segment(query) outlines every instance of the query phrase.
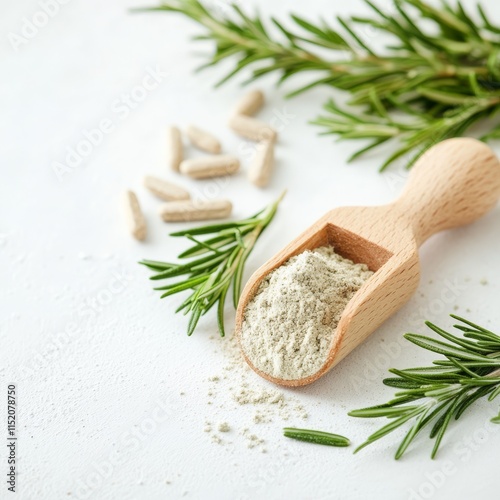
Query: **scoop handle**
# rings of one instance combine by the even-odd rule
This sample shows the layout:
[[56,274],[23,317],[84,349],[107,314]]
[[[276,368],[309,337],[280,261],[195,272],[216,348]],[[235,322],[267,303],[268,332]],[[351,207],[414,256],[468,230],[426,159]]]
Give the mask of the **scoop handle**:
[[500,196],[500,162],[492,150],[484,143],[472,138],[457,138],[443,141],[434,146],[422,155],[413,168],[406,187],[394,206],[400,218],[406,218],[413,229],[416,240],[419,245],[437,232],[470,223],[484,215],[495,206]]

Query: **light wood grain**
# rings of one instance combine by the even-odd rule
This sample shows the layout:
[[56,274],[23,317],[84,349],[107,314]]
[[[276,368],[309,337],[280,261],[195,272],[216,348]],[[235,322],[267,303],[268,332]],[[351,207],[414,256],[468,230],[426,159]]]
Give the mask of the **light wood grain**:
[[268,380],[284,386],[302,386],[317,380],[361,343],[387,319],[407,302],[418,287],[420,276],[418,247],[437,232],[473,222],[495,206],[500,196],[500,163],[488,145],[473,139],[461,138],[448,140],[438,144],[424,154],[413,168],[408,184],[399,199],[388,205],[376,207],[345,207],[332,210],[314,224],[253,274],[242,293],[236,317],[236,334],[239,339],[246,306],[256,292],[263,277],[290,258],[306,250],[329,244],[341,255],[356,262],[366,263],[375,274],[364,284],[347,305],[335,332],[326,362],[317,373],[299,380],[284,380],[269,376],[256,368],[242,350],[244,357],[252,369]]

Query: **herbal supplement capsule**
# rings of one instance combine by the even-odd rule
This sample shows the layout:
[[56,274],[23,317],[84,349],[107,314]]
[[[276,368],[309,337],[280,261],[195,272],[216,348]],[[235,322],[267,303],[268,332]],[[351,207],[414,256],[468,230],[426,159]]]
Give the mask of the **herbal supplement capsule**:
[[274,141],[264,141],[258,144],[256,156],[248,173],[249,180],[258,187],[265,187],[269,182],[274,165]]
[[132,235],[138,240],[144,240],[146,237],[146,222],[136,195],[131,191],[126,191],[126,209],[128,220],[129,227]]
[[259,90],[252,90],[246,94],[238,101],[233,110],[233,115],[240,115],[253,116],[263,107],[265,99],[263,92]]
[[177,185],[152,176],[145,176],[143,182],[145,187],[152,193],[159,198],[165,201],[177,201],[190,199],[190,193],[183,188]]
[[179,222],[196,221],[225,218],[230,216],[232,209],[232,203],[227,200],[195,201],[178,201],[166,203],[160,208],[160,214],[163,220],[167,222]]
[[265,123],[252,117],[241,115],[233,115],[229,121],[229,127],[239,135],[246,138],[254,141],[271,140],[276,140],[277,136],[277,132],[272,127]]
[[200,158],[184,160],[181,164],[180,169],[181,173],[182,173],[196,179],[208,178],[213,177],[229,175],[236,173],[240,167],[240,162],[238,158],[232,155],[218,155],[216,156],[208,156]]
[[180,164],[183,158],[183,150],[181,133],[177,127],[172,126],[167,129],[167,163],[170,168],[178,173]]
[[221,152],[221,145],[217,138],[208,132],[198,128],[198,127],[191,125],[186,129],[186,134],[193,145],[198,148],[202,150],[213,154],[217,154]]

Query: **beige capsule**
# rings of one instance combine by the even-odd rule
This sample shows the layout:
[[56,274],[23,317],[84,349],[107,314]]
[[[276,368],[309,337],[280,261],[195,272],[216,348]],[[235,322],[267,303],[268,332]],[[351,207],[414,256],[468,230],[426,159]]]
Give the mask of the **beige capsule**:
[[233,115],[241,115],[252,116],[256,114],[264,105],[265,99],[263,92],[259,90],[252,90],[244,95],[236,104],[233,110]]
[[167,163],[170,169],[177,172],[179,171],[179,166],[183,159],[183,151],[182,138],[180,130],[176,126],[172,126],[167,129]]
[[248,175],[249,180],[258,187],[264,187],[268,185],[273,169],[275,161],[274,158],[274,141],[263,141],[257,145],[257,152],[254,160],[249,170]]
[[126,192],[125,200],[126,202],[125,206],[128,224],[131,234],[138,240],[145,240],[147,231],[146,222],[139,203],[136,194],[130,190]]
[[200,149],[209,153],[216,154],[221,153],[221,144],[217,138],[210,133],[197,127],[193,125],[189,125],[186,130],[186,134],[191,143],[196,147]]
[[229,121],[229,127],[240,136],[255,141],[272,140],[276,140],[278,132],[269,125],[253,117],[241,115],[233,115]]
[[197,221],[215,219],[220,219],[229,217],[232,211],[232,203],[227,200],[221,200],[199,201],[176,201],[163,204],[160,210],[160,214],[163,220],[167,222],[180,222]]
[[165,201],[174,201],[191,199],[188,191],[177,185],[152,176],[146,176],[143,181],[144,185],[152,194]]
[[236,173],[240,167],[240,162],[238,158],[232,155],[218,155],[214,156],[207,156],[199,158],[185,160],[181,163],[180,170],[182,173],[196,179],[200,179],[214,177],[229,175]]

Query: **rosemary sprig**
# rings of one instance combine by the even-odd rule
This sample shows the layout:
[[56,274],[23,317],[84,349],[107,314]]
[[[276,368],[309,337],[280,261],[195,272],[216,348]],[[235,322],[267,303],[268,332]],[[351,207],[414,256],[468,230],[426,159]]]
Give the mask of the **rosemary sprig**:
[[[273,17],[266,23],[259,14],[249,15],[237,5],[230,6],[226,12],[216,8],[208,8],[201,0],[165,0],[162,4],[149,10],[175,12],[185,15],[205,28],[205,33],[195,39],[214,41],[216,49],[212,57],[203,67],[214,66],[226,59],[235,59],[234,68],[219,81],[220,85],[247,67],[253,69],[248,82],[275,71],[280,75],[279,84],[300,73],[313,72],[313,79],[309,84],[290,93],[294,95],[318,85],[327,85],[349,93],[348,109],[341,108],[332,100],[325,107],[326,113],[313,122],[324,128],[326,134],[335,134],[341,139],[360,139],[369,141],[351,159],[355,158],[389,141],[397,142],[396,150],[383,165],[382,170],[400,157],[406,157],[408,168],[427,149],[439,140],[464,134],[475,124],[484,118],[492,116],[500,110],[500,26],[494,25],[479,4],[475,16],[465,10],[458,0],[453,6],[443,0],[439,9],[421,0],[394,0],[389,10],[380,8],[370,0],[365,1],[373,13],[371,17],[352,16],[347,19],[337,19],[341,29],[337,29],[323,19],[314,24],[299,16],[292,15],[292,23],[282,23]],[[358,29],[364,25],[390,36],[390,41],[381,50],[375,50]],[[500,138],[500,125],[492,124],[483,139]]]
[[[452,334],[429,322],[425,324],[445,340],[410,333],[405,335],[406,339],[420,347],[444,355],[446,359],[435,360],[432,366],[400,370],[396,369],[389,370],[397,377],[385,379],[383,384],[399,389],[394,398],[387,403],[367,408],[352,411],[348,414],[356,417],[373,418],[387,417],[390,422],[368,437],[366,441],[357,448],[356,452],[409,422],[410,426],[395,455],[396,460],[400,458],[417,435],[426,427],[431,427],[429,436],[434,442],[431,457],[435,457],[451,420],[458,420],[471,405],[486,396],[490,402],[500,394],[500,336],[463,318],[452,315],[460,323],[453,326],[463,335]],[[500,423],[500,415],[490,420],[495,423]]]
[[263,210],[247,219],[204,226],[171,233],[175,237],[185,237],[194,244],[177,257],[185,262],[174,263],[146,260],[139,262],[157,273],[149,279],[158,280],[181,278],[174,282],[154,289],[163,292],[161,299],[190,289],[191,293],[176,311],[191,314],[188,326],[188,336],[193,333],[201,316],[205,314],[217,303],[217,318],[220,335],[224,337],[224,307],[227,294],[232,284],[233,305],[236,309],[241,290],[245,263],[260,236],[273,219],[284,193],[276,201]]
[[293,428],[283,428],[284,436],[298,440],[319,444],[340,447],[346,447],[350,445],[349,439],[343,436],[326,432],[312,430]]

